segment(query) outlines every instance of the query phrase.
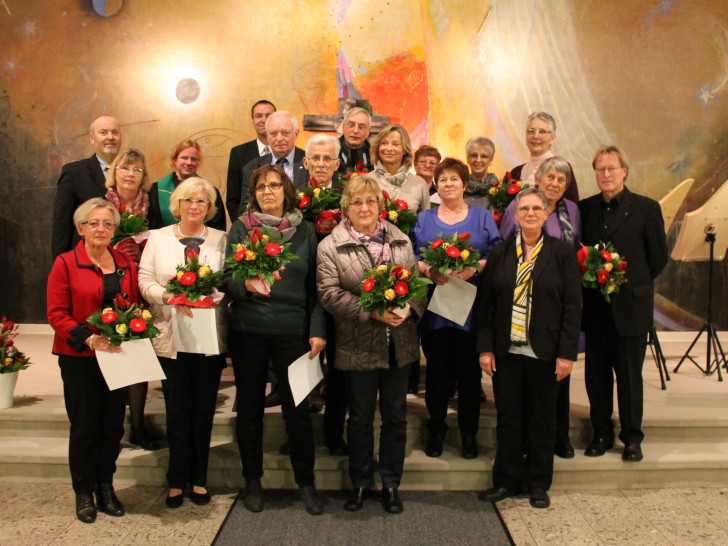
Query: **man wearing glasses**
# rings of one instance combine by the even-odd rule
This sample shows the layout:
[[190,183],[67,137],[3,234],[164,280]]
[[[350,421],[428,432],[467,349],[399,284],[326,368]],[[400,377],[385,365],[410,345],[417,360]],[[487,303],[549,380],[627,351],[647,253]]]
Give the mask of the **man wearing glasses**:
[[[303,164],[305,153],[302,149],[295,146],[299,131],[297,119],[292,113],[285,111],[276,111],[267,118],[265,127],[267,142],[272,152],[259,157],[247,163],[243,168],[242,183],[240,194],[240,203],[234,218],[238,218],[246,209],[248,201],[248,185],[255,169],[268,164],[280,165],[292,181],[297,189],[301,189],[308,185],[309,175]],[[229,213],[233,210],[228,198]]]
[[73,223],[73,214],[79,205],[94,197],[104,197],[107,190],[105,186],[106,174],[109,164],[113,162],[120,149],[122,136],[119,123],[113,116],[101,115],[92,121],[89,130],[89,139],[95,154],[83,160],[64,164],[57,185],[53,211],[51,248],[53,261],[59,255],[74,248],[81,239]]
[[370,171],[374,168],[371,163],[370,146],[368,139],[371,127],[371,117],[368,111],[360,107],[353,107],[345,113],[342,128],[343,135],[339,138],[340,146],[339,158],[340,162],[338,169],[341,174],[357,171]]
[[612,243],[616,252],[627,261],[626,280],[617,293],[612,293],[608,303],[597,289],[583,289],[582,329],[586,334],[586,356],[585,383],[591,406],[590,413],[594,434],[592,442],[586,447],[585,456],[597,457],[614,447],[614,435],[612,423],[614,378],[616,374],[620,428],[619,438],[624,444],[622,460],[635,462],[643,459],[641,444],[644,437],[641,427],[643,408],[642,368],[646,350],[647,336],[653,323],[654,281],[667,263],[668,256],[663,217],[659,202],[631,192],[625,185],[629,170],[625,154],[615,146],[602,146],[596,153],[592,163],[601,193],[579,202],[582,225],[582,240],[585,245],[595,245],[601,241]]

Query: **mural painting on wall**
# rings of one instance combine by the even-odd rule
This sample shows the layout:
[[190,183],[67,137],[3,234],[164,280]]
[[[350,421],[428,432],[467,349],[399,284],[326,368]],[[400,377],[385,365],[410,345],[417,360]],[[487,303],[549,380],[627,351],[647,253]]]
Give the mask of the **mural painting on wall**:
[[[62,164],[89,156],[87,124],[97,113],[112,113],[121,121],[124,143],[144,150],[154,180],[168,174],[170,145],[188,137],[200,140],[204,159],[200,172],[223,191],[229,148],[253,137],[248,108],[257,99],[267,97],[299,118],[336,115],[341,100],[365,101],[381,119],[405,125],[415,147],[426,142],[437,146],[443,154],[464,159],[464,144],[471,136],[488,135],[497,144],[492,170],[498,177],[529,158],[523,126],[530,111],[549,111],[558,123],[553,151],[567,158],[574,168],[582,197],[597,192],[591,165],[592,154],[601,143],[616,143],[630,158],[629,188],[660,200],[687,178],[696,179],[670,216],[668,240],[674,246],[686,213],[720,201],[728,170],[728,15],[720,3],[694,3],[677,0],[620,0],[616,2],[555,0],[546,3],[529,0],[390,0],[383,5],[356,0],[282,1],[273,25],[264,0],[214,2],[192,22],[170,2],[142,2],[138,0],[72,0],[25,2],[2,0],[0,7],[1,154],[0,165],[0,240],[9,251],[0,258],[0,271],[11,273],[24,289],[1,297],[23,321],[44,321],[44,281],[50,266],[46,251],[37,250],[47,244],[54,187]],[[672,261],[658,280],[657,324],[668,329],[698,328],[704,319],[706,263]],[[722,302],[728,294],[728,276],[724,262],[716,266],[715,297]],[[728,306],[718,305],[713,321],[728,328]],[[297,143],[302,148],[312,133],[303,130]]]

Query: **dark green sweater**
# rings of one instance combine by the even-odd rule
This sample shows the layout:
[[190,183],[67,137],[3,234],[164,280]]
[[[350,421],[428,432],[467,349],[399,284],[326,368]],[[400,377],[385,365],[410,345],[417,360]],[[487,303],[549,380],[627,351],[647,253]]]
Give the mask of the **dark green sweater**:
[[[299,257],[286,265],[280,280],[275,281],[268,296],[247,292],[243,278],[233,279],[231,269],[226,265],[224,275],[224,291],[232,300],[229,329],[249,333],[292,335],[306,335],[310,338],[314,337],[327,338],[323,310],[318,302],[316,287],[316,266],[317,240],[313,226],[304,220],[298,227],[290,242],[291,246],[288,250]],[[235,254],[234,247],[248,237],[248,232],[242,220],[238,219],[233,223],[228,236],[228,246],[225,257]]]

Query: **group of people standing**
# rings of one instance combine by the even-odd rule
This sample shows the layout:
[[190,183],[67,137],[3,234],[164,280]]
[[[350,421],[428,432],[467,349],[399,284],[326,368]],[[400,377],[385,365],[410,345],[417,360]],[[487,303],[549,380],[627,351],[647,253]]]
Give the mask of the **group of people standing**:
[[[89,315],[121,293],[131,302],[148,302],[161,334],[152,341],[167,378],[162,382],[167,415],[167,438],[170,451],[167,506],[179,508],[189,485],[191,502],[202,505],[211,500],[206,485],[211,429],[226,352],[232,360],[237,393],[236,433],[246,485],[241,499],[248,510],[258,512],[264,508],[262,443],[266,382],[270,369],[276,375],[294,476],[307,512],[320,515],[325,503],[314,487],[314,443],[308,402],[294,403],[286,368],[304,352],[312,358],[325,354],[328,368],[324,440],[331,454],[348,455],[352,491],[343,508],[359,511],[374,488],[374,417],[378,398],[381,423],[378,459],[384,510],[396,514],[404,509],[399,493],[407,439],[406,394],[419,380],[420,342],[427,362],[425,400],[429,415],[426,454],[436,458],[443,452],[448,398],[456,387],[462,457],[476,458],[482,370],[492,377],[498,418],[493,487],[480,498],[495,502],[528,489],[533,507],[548,507],[554,455],[570,458],[568,377],[578,352],[580,328],[586,332],[586,376],[595,436],[585,454],[600,455],[615,444],[611,418],[612,369],[616,370],[625,460],[641,460],[641,369],[652,312],[652,282],[668,260],[659,204],[624,187],[628,169],[625,155],[615,147],[603,147],[595,156],[593,165],[601,194],[580,203],[571,165],[551,152],[556,130],[553,118],[542,111],[530,115],[526,132],[530,161],[510,172],[533,186],[520,192],[504,215],[499,229],[484,198],[497,179],[489,170],[496,147],[488,137],[471,138],[466,147],[467,164],[425,145],[415,152],[404,127],[389,124],[370,139],[371,116],[364,108],[353,108],[344,114],[341,138],[315,134],[304,151],[294,146],[299,133],[296,117],[263,99],[250,109],[256,139],[231,149],[225,202],[232,225],[228,234],[222,198],[214,185],[195,175],[201,159],[199,143],[188,139],[176,145],[171,156],[174,172],[151,185],[143,153],[133,149],[122,150],[119,122],[108,115],[96,118],[89,129],[94,156],[65,166],[59,179],[53,222],[52,249],[55,261],[48,283],[48,318],[56,333],[53,352],[58,355],[71,431],[69,458],[78,519],[91,523],[99,510],[118,517],[125,512],[111,485],[128,400],[132,425],[130,440],[146,448],[157,447],[142,424],[146,384],[108,391],[95,359],[95,351],[119,351],[85,322]],[[358,299],[367,270],[394,263],[444,286],[453,277],[478,287],[478,296],[463,325],[427,310],[427,300],[410,300],[406,314],[367,312]],[[172,304],[164,285],[185,260],[186,250],[192,248],[213,271],[224,270],[223,287],[213,294],[221,336],[220,354],[209,356],[177,350],[173,314],[194,315],[193,307]],[[254,228],[275,229],[296,257],[266,295],[256,283],[235,277],[224,261]],[[629,261],[628,282],[609,304],[585,290],[583,305],[576,249],[609,239]],[[467,231],[481,258],[476,266],[445,274],[425,263],[419,250],[438,238]],[[297,194],[313,178],[321,188],[343,188],[340,221],[311,222],[297,207]],[[109,243],[119,222],[119,209],[146,216],[151,232],[144,248],[127,240],[114,249]],[[419,216],[410,235],[383,219],[384,191]],[[342,185],[342,174],[366,171]]]

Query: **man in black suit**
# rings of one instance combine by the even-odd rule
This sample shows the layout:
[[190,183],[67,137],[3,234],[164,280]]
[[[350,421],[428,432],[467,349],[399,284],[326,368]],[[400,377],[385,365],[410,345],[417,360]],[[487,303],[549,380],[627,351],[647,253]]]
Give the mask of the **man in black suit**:
[[[272,153],[261,156],[251,161],[244,166],[240,196],[240,203],[233,218],[237,218],[244,212],[248,202],[248,183],[254,170],[264,165],[271,164],[277,164],[281,166],[297,188],[302,189],[308,184],[309,175],[303,164],[305,152],[294,145],[299,133],[298,123],[294,115],[286,111],[276,111],[267,118],[266,125],[266,137]],[[229,211],[235,210],[229,207]]]
[[590,414],[595,436],[584,452],[588,456],[600,456],[615,445],[612,421],[614,376],[616,374],[619,415],[621,430],[619,436],[624,444],[622,459],[626,461],[639,461],[643,458],[641,444],[644,437],[641,427],[643,408],[643,390],[642,371],[648,333],[653,323],[654,281],[667,263],[668,256],[663,217],[659,202],[633,193],[624,185],[629,171],[626,156],[615,146],[603,146],[596,153],[593,162],[597,184],[601,193],[579,202],[582,224],[582,240],[585,245],[594,245],[601,241],[613,243],[614,249],[627,261],[626,280],[608,304],[597,289],[584,289],[582,327],[586,335],[586,358],[585,381],[591,407]]
[[240,206],[241,191],[246,194],[248,181],[242,179],[244,166],[249,162],[259,157],[270,153],[270,149],[265,132],[265,125],[268,117],[277,110],[271,101],[263,99],[256,102],[251,109],[251,115],[253,126],[256,132],[256,139],[250,141],[232,148],[228,166],[226,204],[230,218],[233,223],[237,217],[235,213]]
[[115,118],[107,115],[100,115],[92,121],[89,131],[89,139],[95,153],[91,157],[64,165],[58,180],[53,213],[51,251],[54,261],[57,256],[74,248],[81,239],[73,223],[73,215],[77,207],[89,199],[96,197],[105,197],[107,190],[105,186],[106,170],[119,152],[121,144],[121,133],[119,123]]
[[[342,175],[355,170],[373,171],[371,160],[369,137],[371,128],[371,116],[368,111],[360,107],[353,107],[345,113],[342,128],[343,135],[339,138],[341,149],[339,155],[340,163],[338,170]],[[363,163],[363,169],[357,168],[359,163]]]

